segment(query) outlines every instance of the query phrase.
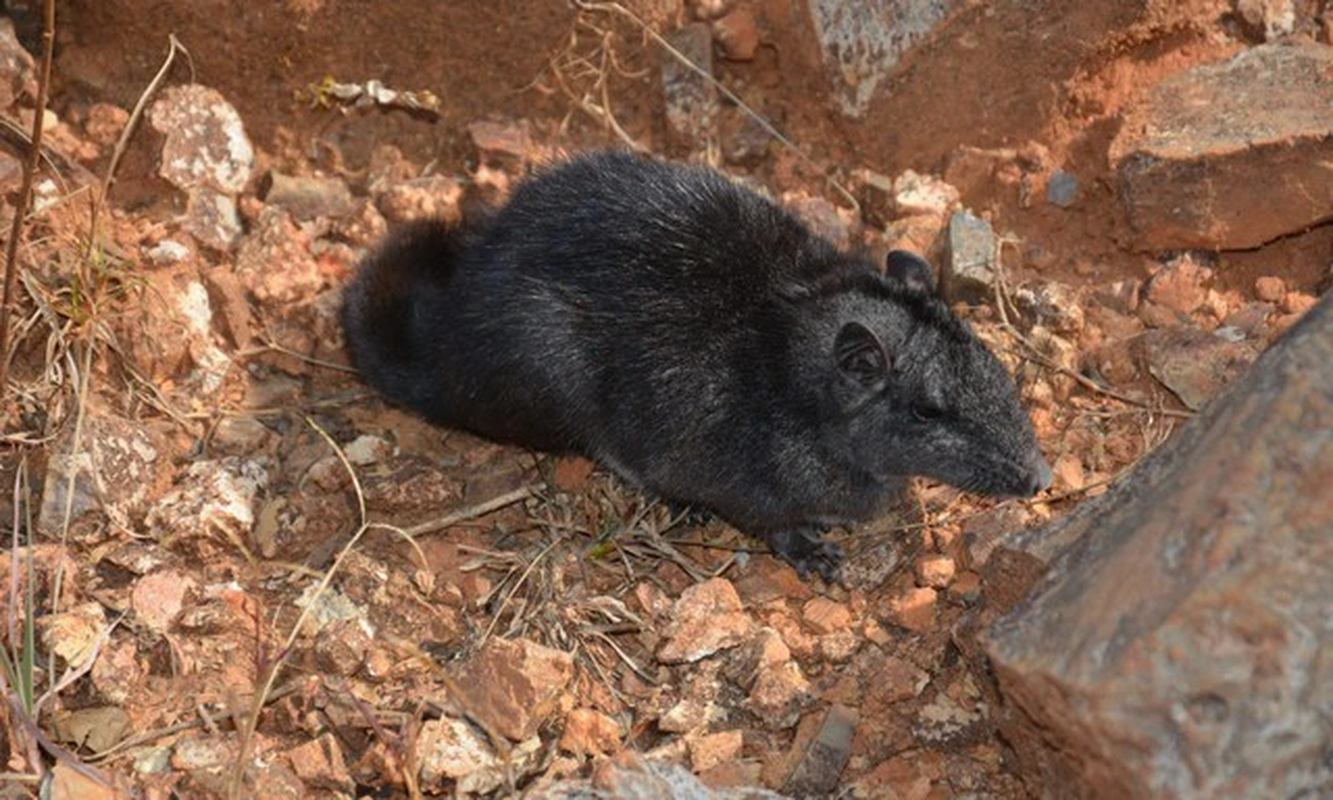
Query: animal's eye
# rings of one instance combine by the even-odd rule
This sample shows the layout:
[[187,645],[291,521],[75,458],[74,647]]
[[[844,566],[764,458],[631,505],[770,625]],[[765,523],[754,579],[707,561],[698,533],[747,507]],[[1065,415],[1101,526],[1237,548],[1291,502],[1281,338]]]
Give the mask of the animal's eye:
[[927,403],[914,403],[911,408],[911,412],[916,419],[920,421],[932,421],[941,418],[945,413],[944,409],[938,406]]

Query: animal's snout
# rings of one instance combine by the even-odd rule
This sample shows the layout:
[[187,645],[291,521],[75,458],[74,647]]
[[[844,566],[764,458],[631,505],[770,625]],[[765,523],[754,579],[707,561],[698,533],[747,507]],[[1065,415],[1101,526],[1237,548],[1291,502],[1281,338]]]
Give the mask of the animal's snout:
[[1049,464],[1041,453],[1034,450],[1027,466],[1029,470],[1028,476],[1027,495],[1033,496],[1049,488],[1053,481],[1053,473]]

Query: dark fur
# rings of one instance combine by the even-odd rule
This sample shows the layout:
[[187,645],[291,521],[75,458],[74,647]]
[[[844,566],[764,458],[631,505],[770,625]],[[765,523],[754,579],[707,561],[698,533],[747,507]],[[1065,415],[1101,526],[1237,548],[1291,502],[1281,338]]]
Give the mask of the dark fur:
[[832,576],[839,555],[818,538],[821,526],[866,519],[880,511],[911,475],[925,475],[986,494],[1031,495],[1050,480],[1010,377],[995,358],[934,294],[929,266],[909,254],[893,254],[885,276],[863,257],[840,253],[786,211],[711,170],[652,161],[623,153],[598,153],[555,166],[519,186],[509,203],[477,230],[448,230],[438,223],[418,223],[391,236],[348,289],[344,319],[353,360],[368,382],[394,401],[438,423],[541,450],[582,452],[662,496],[711,509],[743,530],[763,537],[796,567]]

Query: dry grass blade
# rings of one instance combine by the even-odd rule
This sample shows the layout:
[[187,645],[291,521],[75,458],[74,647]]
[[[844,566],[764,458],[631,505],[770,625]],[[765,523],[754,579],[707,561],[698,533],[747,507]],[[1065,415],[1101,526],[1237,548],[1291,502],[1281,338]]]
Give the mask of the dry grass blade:
[[489,639],[502,616],[517,593],[522,587],[538,564],[559,544],[564,541],[564,536],[558,536],[547,544],[527,566],[505,596],[496,611],[481,638],[478,645],[483,644]]
[[100,653],[102,648],[109,639],[112,632],[130,612],[124,611],[102,629],[93,643],[88,654],[78,666],[70,669],[39,698],[34,702],[33,713],[34,718],[39,718],[42,707],[45,703],[73,684],[91,671]]
[[40,74],[38,78],[31,138],[32,147],[24,163],[21,187],[13,210],[14,216],[6,251],[5,271],[3,296],[0,300],[0,399],[3,399],[8,379],[8,359],[3,357],[8,350],[9,313],[12,301],[17,270],[17,252],[40,158],[44,116],[53,58],[55,31],[55,0],[45,0],[44,8],[43,50]]
[[[90,761],[99,763],[111,760],[131,749],[182,732],[206,727],[219,721],[235,720],[239,729],[239,714],[223,711],[206,720],[202,708],[196,706],[196,712],[200,717],[191,721],[178,723],[158,729],[136,734],[90,757]],[[304,683],[304,678],[289,683],[270,692],[266,703],[270,704],[296,693]]]
[[517,489],[483,502],[457,511],[436,520],[432,520],[402,530],[403,534],[412,538],[444,530],[452,526],[496,511],[533,496],[545,489],[545,484],[536,484]]
[[[76,483],[79,471],[79,448],[81,443],[91,380],[93,347],[91,342],[85,345],[78,389],[74,428],[69,447],[69,458],[65,480],[65,502],[62,511],[59,555],[52,592],[51,613],[59,613],[59,603],[63,588],[65,557],[67,550],[69,529],[72,521]],[[54,654],[51,654],[50,672],[54,684]]]
[[[605,125],[631,149],[641,152],[649,151],[622,127],[611,109],[609,87],[610,70],[614,69],[621,74],[634,77],[620,68],[611,47],[612,34],[585,22],[580,17],[570,35],[568,44],[548,62],[547,67],[559,90],[581,110]],[[591,56],[577,52],[581,42],[579,27],[586,27],[597,35],[598,46]],[[581,94],[570,84],[588,78],[592,79],[589,90]],[[537,86],[540,81],[540,76],[530,85]]]
[[154,95],[169,72],[178,51],[189,54],[176,38],[174,34],[169,34],[169,50],[160,68],[138,99],[120,136],[117,141],[103,178],[99,196],[95,197],[91,205],[88,245],[89,256],[96,246],[100,208],[108,199],[120,161],[151,97]]
[[358,526],[354,534],[339,552],[333,563],[323,575],[314,593],[302,609],[287,636],[252,703],[250,713],[239,727],[240,738],[236,760],[228,788],[228,796],[234,800],[245,798],[244,789],[245,766],[248,761],[260,715],[297,638],[320,598],[327,589],[347,557],[370,528],[367,517],[365,496],[358,476],[343,451],[329,434],[311,418],[306,417],[306,421],[331,447],[350,477],[355,493],[358,509]]

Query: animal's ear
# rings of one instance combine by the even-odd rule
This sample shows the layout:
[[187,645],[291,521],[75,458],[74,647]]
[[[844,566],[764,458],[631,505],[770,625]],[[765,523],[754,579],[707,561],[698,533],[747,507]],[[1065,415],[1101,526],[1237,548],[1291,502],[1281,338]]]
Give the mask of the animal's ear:
[[937,288],[934,271],[930,264],[916,254],[902,250],[893,250],[888,253],[885,260],[885,276],[899,281],[911,289],[933,294]]
[[847,322],[840,330],[835,341],[834,352],[840,373],[861,386],[872,387],[883,382],[886,378],[891,366],[889,354],[880,339],[870,329],[858,322]]

